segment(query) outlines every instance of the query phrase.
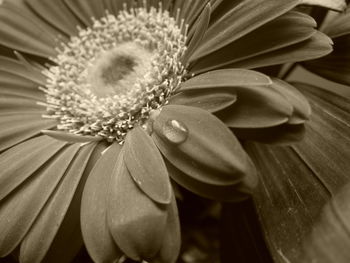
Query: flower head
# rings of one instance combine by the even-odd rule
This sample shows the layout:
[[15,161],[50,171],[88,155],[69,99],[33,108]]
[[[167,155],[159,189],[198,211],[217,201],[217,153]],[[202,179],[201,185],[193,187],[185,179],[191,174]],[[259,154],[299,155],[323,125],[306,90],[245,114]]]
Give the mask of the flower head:
[[[219,0],[205,1],[116,1],[60,0],[53,2],[41,0],[27,0],[19,4],[6,1],[0,8],[0,43],[16,52],[18,60],[1,56],[0,82],[9,84],[0,89],[1,95],[0,121],[1,125],[0,186],[0,256],[5,256],[20,245],[20,262],[50,262],[73,234],[76,242],[70,248],[64,260],[68,261],[80,247],[83,240],[94,262],[113,262],[125,256],[137,260],[175,262],[180,248],[180,234],[176,203],[170,180],[202,196],[223,201],[238,201],[247,198],[257,183],[255,168],[249,156],[243,149],[239,139],[254,139],[268,142],[289,141],[290,134],[300,134],[310,114],[310,106],[299,91],[284,81],[272,78],[251,69],[283,63],[316,58],[331,52],[329,38],[314,29],[316,23],[308,16],[291,10],[299,1],[270,1],[245,0],[232,2]],[[271,139],[272,130],[279,135]]]

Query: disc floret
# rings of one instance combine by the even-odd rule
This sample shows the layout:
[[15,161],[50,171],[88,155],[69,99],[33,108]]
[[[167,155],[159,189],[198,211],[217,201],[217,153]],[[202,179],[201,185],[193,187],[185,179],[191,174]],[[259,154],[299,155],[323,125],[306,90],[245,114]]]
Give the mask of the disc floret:
[[41,88],[46,94],[46,103],[47,113],[43,117],[56,119],[59,123],[57,130],[83,135],[101,136],[109,141],[117,141],[122,143],[128,131],[136,125],[146,125],[151,111],[159,109],[167,103],[168,99],[179,86],[186,72],[180,61],[186,49],[183,23],[171,17],[167,11],[163,11],[161,7],[157,8],[136,7],[129,9],[125,8],[116,16],[107,13],[105,17],[98,20],[94,19],[91,27],[84,29],[79,29],[79,34],[71,38],[69,42],[57,49],[58,55],[53,60],[56,64],[43,71],[48,80],[46,86]]

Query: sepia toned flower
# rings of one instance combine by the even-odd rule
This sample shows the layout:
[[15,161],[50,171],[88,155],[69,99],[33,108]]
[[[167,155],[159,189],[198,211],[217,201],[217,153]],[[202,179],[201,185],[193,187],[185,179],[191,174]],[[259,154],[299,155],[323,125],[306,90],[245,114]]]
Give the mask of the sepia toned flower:
[[331,52],[331,41],[327,36],[315,29],[316,23],[310,16],[291,10],[300,2],[288,0],[194,1],[168,0],[158,1],[27,0],[23,1],[5,1],[0,7],[0,44],[7,50],[13,51],[16,57],[0,56],[0,256],[7,256],[18,248],[20,262],[70,262],[84,243],[94,262],[117,262],[127,258],[137,261],[162,262],[175,262],[180,252],[180,225],[172,182],[200,196],[220,201],[240,201],[249,197],[257,183],[256,168],[240,141],[247,139],[270,143],[287,143],[302,139],[305,123],[310,117],[311,107],[302,93],[292,85],[254,70],[263,67],[318,58]]

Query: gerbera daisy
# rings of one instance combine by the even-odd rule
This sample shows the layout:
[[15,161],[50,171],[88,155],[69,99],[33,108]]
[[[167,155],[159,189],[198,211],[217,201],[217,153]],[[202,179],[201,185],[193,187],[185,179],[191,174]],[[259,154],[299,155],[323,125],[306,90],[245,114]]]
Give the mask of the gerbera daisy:
[[5,1],[0,8],[0,43],[5,49],[14,50],[17,58],[1,57],[0,160],[0,256],[5,256],[19,247],[19,262],[69,262],[84,243],[94,262],[115,262],[124,257],[155,262],[175,262],[180,249],[180,232],[175,198],[171,180],[199,195],[222,201],[239,201],[247,198],[257,183],[256,171],[252,161],[241,145],[239,139],[253,139],[269,142],[299,140],[310,113],[310,106],[302,94],[294,87],[281,80],[271,78],[250,69],[316,58],[331,52],[330,38],[314,29],[316,25],[312,17],[290,10],[298,4],[298,0],[180,1],[59,0],[55,1],[27,0],[18,2]]

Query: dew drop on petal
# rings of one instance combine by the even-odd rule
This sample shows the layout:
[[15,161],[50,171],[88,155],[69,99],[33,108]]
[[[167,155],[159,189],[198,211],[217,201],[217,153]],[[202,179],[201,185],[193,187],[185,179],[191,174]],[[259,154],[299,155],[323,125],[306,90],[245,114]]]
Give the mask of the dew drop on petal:
[[188,129],[185,124],[177,120],[170,120],[165,123],[165,124],[162,129],[163,134],[168,141],[175,144],[180,144],[186,141],[187,138],[189,133]]

